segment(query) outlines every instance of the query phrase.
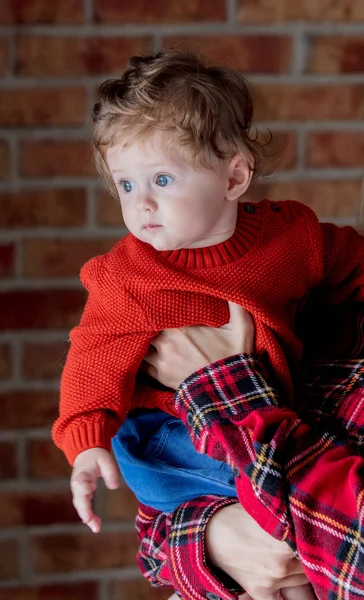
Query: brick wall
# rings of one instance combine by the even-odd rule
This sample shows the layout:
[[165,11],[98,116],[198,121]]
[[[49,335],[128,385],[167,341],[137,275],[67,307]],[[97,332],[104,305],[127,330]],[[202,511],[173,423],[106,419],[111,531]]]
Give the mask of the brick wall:
[[254,198],[267,193],[275,200],[290,197],[310,203],[322,218],[359,226],[364,217],[361,190],[364,144],[364,1],[346,0],[2,0],[0,4],[0,286],[0,600],[148,600],[166,597],[163,592],[153,592],[139,579],[133,562],[137,543],[132,529],[136,503],[126,489],[108,494],[101,489],[95,503],[104,520],[103,532],[95,538],[79,523],[70,501],[68,465],[49,440],[49,427],[57,414],[58,382],[69,328],[76,322],[85,298],[77,280],[80,266],[89,256],[106,251],[120,234],[121,219],[116,202],[107,197],[93,173],[89,153],[89,116],[97,84],[111,74],[119,74],[128,55],[158,48],[170,42],[188,42],[218,60],[223,60],[246,73],[254,84],[258,122],[269,126],[283,141],[286,151],[279,175],[262,189],[254,190]]

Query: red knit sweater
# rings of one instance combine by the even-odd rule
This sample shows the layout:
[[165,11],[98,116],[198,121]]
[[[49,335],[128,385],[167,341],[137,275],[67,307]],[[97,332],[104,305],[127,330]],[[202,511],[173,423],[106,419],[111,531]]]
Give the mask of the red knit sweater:
[[266,355],[283,392],[292,397],[291,370],[301,359],[301,343],[293,328],[297,309],[312,288],[319,286],[330,288],[331,301],[338,304],[350,296],[364,301],[364,239],[350,227],[339,228],[331,224],[320,224],[312,211],[301,203],[290,201],[275,203],[265,200],[257,204],[240,204],[236,231],[228,241],[208,248],[160,252],[129,234],[107,254],[92,259],[81,270],[81,279],[89,293],[87,303],[79,325],[71,331],[71,345],[62,377],[60,415],[53,428],[54,441],[64,451],[71,464],[78,453],[92,447],[111,448],[111,441],[132,406],[159,407],[172,413],[172,392],[150,387],[136,378],[138,369],[153,337],[162,329],[190,325],[220,326],[229,320],[227,300],[238,302],[251,312],[255,320],[257,353]]

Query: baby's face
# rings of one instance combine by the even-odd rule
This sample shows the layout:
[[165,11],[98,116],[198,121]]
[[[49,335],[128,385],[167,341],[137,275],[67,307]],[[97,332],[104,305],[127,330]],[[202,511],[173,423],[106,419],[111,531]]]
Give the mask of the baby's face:
[[216,169],[191,166],[176,152],[166,150],[172,134],[157,132],[148,137],[128,144],[117,144],[108,149],[106,159],[118,192],[125,224],[131,233],[140,240],[150,244],[157,250],[174,250],[184,248],[198,248],[217,244],[231,237],[235,229],[237,208],[236,203],[226,199],[225,193],[229,185],[227,161],[216,161]]

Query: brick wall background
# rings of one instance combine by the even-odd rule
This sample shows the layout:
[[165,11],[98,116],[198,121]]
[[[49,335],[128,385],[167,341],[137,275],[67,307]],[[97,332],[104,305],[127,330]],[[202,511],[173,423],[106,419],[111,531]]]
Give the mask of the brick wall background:
[[68,465],[50,441],[49,428],[57,413],[59,375],[65,354],[68,329],[77,321],[85,298],[78,282],[78,269],[89,256],[106,251],[123,232],[118,204],[106,195],[93,172],[89,152],[89,116],[97,84],[112,74],[120,73],[128,56],[178,41],[195,45],[216,60],[222,60],[245,72],[254,84],[258,122],[269,126],[283,141],[286,153],[278,176],[252,194],[257,198],[267,193],[274,199],[293,198],[309,203],[323,219],[360,226],[364,220],[362,187],[364,140],[364,4],[363,0],[30,0],[0,0],[0,486],[0,600],[149,600],[168,597],[163,591],[153,591],[138,576],[134,563],[136,540],[132,527],[136,504],[128,490],[110,493],[100,490],[95,503],[104,520],[103,532],[95,538],[79,523],[70,501]]

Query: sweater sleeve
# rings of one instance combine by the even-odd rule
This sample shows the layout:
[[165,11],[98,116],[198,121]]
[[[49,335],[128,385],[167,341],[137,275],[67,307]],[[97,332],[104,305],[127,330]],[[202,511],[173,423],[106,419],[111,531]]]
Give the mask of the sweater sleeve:
[[330,288],[330,300],[335,304],[340,304],[349,298],[363,302],[364,300],[364,237],[351,227],[339,227],[330,223],[321,223],[323,266],[322,277],[320,285],[326,287]]
[[321,223],[312,209],[300,202],[290,200],[282,203],[282,210],[288,207],[293,214],[301,219],[304,225],[311,248],[310,259],[306,267],[312,271],[312,288],[319,288],[326,293],[325,297],[327,301],[333,304],[340,304],[349,299],[363,301],[364,297],[364,236],[360,234],[351,226],[340,227],[331,223]]
[[363,319],[362,303],[364,299],[364,237],[351,226],[339,227],[331,223],[320,223],[312,210],[300,202],[290,201],[289,205],[296,215],[300,216],[305,226],[311,248],[310,259],[307,269],[311,270],[313,276],[309,294],[303,303],[297,321],[298,332],[304,347],[306,358],[323,356],[330,357],[354,356],[359,357],[357,345],[357,315]]
[[115,280],[107,265],[107,255],[97,257],[85,265],[81,272],[81,279],[88,292],[87,302],[79,324],[71,331],[70,338],[71,343],[61,381],[60,415],[53,427],[53,438],[57,446],[61,448],[71,464],[78,453],[93,447],[100,447],[110,450],[112,437],[117,431],[131,405],[137,371],[155,333],[150,328],[137,301]]
[[[261,527],[280,541],[286,540],[296,552],[317,595],[322,600],[342,597],[344,590],[350,598],[360,598],[364,592],[364,561],[361,541],[364,535],[364,513],[363,509],[364,487],[364,461],[359,452],[355,454],[351,445],[334,434],[311,428],[300,419],[294,411],[281,405],[277,393],[268,383],[261,365],[251,356],[239,355],[211,365],[188,378],[181,386],[175,396],[176,410],[188,428],[193,442],[198,451],[229,463],[233,468],[240,502]],[[351,417],[355,419],[356,407],[363,398],[363,360],[355,365],[353,377],[344,387],[350,394],[353,407]],[[340,381],[340,367],[333,383]]]

